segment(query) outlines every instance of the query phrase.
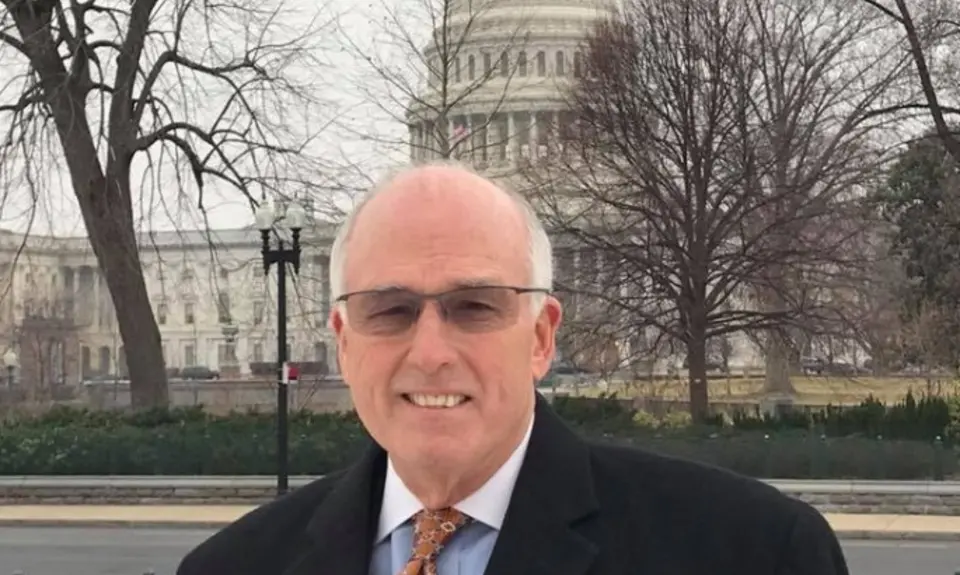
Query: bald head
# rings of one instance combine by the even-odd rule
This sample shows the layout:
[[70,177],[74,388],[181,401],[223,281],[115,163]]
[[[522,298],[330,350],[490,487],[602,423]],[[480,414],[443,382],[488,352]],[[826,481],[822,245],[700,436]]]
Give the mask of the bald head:
[[357,241],[407,229],[429,231],[430,236],[446,227],[463,234],[482,235],[504,235],[520,249],[529,241],[524,217],[518,206],[510,196],[490,181],[460,168],[451,166],[423,166],[404,172],[385,185],[370,199],[356,217],[351,235]]
[[[518,205],[505,191],[492,182],[475,173],[454,165],[425,165],[405,171],[383,184],[366,202],[365,212],[371,212],[385,207],[403,209],[405,205],[411,206],[410,211],[419,212],[423,208],[433,205],[436,209],[445,208],[487,212],[508,217],[511,221],[523,226],[523,217]],[[358,217],[356,225],[365,218]]]
[[524,259],[525,275],[523,282],[549,289],[552,283],[552,263],[550,242],[542,226],[524,199],[460,165],[443,163],[418,166],[398,173],[373,190],[357,207],[340,229],[331,252],[330,282],[333,299],[355,288],[347,285],[348,270],[354,271],[375,251],[402,247],[431,251],[439,251],[466,243],[489,246],[491,257],[507,258],[520,254],[529,256]]

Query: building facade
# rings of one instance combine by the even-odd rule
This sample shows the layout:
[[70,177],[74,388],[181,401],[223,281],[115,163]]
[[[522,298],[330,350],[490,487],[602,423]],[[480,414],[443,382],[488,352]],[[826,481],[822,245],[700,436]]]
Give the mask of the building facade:
[[[143,233],[139,244],[143,273],[161,335],[165,360],[171,376],[186,368],[217,371],[229,363],[238,363],[240,376],[250,374],[252,364],[276,361],[276,270],[266,277],[263,272],[259,231],[251,229]],[[26,235],[0,232],[0,324],[3,350],[12,349],[19,355],[21,377],[35,385],[75,384],[90,379],[122,379],[127,371],[112,298],[86,238]],[[329,308],[328,264],[333,231],[330,225],[315,225],[303,231],[301,274],[288,274],[288,344],[291,361],[323,363],[328,371],[336,368],[333,347],[326,325]]]

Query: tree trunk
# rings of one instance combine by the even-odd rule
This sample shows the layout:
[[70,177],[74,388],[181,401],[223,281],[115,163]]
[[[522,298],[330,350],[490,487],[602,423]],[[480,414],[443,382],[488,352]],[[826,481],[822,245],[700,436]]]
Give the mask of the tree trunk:
[[[91,244],[107,284],[116,313],[120,335],[123,343],[130,383],[131,403],[134,408],[160,407],[168,405],[168,390],[161,338],[144,280],[135,231],[131,219],[120,217],[102,217],[102,204],[104,197],[118,197],[125,193],[117,189],[123,184],[111,186],[103,179],[101,190],[85,196],[92,199],[92,203],[80,201]],[[120,178],[111,178],[117,183]]]
[[706,368],[706,344],[705,329],[692,329],[690,338],[687,343],[689,399],[691,416],[694,423],[704,423],[709,416],[709,405]]
[[791,354],[789,342],[786,335],[777,330],[771,330],[768,334],[765,356],[765,370],[764,393],[768,394],[789,395],[793,396],[796,392],[791,380]]
[[[794,395],[795,391],[791,379],[791,366],[792,348],[791,341],[785,327],[769,329],[766,333],[766,343],[764,351],[765,377],[763,390],[764,394],[789,395]],[[782,294],[776,289],[760,290],[762,304],[766,307],[767,311],[774,313],[785,311],[786,307]],[[775,270],[772,274],[779,289],[788,289],[791,285],[782,270]]]

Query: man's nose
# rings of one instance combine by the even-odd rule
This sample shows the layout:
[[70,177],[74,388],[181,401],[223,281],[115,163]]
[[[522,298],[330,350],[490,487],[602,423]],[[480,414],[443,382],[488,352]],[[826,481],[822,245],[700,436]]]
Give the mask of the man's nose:
[[425,373],[436,373],[445,366],[451,364],[455,361],[455,352],[449,342],[448,328],[442,316],[439,306],[434,302],[429,302],[424,307],[416,324],[412,327],[413,333],[407,360],[410,364]]

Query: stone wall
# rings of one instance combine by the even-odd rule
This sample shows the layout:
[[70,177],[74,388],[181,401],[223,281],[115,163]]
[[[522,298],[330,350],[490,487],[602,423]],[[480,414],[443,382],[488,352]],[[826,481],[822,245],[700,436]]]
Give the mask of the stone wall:
[[769,481],[783,491],[813,505],[823,512],[860,514],[864,513],[920,515],[937,515],[960,516],[960,482],[886,481]]
[[[274,411],[277,404],[277,387],[275,382],[266,380],[214,380],[170,382],[169,387],[170,403],[177,407],[204,405],[208,413],[225,414],[232,410],[259,409],[265,411]],[[342,411],[352,409],[352,402],[347,389],[338,378],[312,381],[302,381],[288,388],[290,409],[309,409],[315,411]],[[84,386],[80,399],[84,404],[98,409],[130,406],[129,385],[124,382],[98,382]]]
[[[0,477],[0,504],[257,504],[269,501],[275,494],[275,479],[268,477],[75,477],[66,478],[46,477]],[[867,513],[960,516],[960,482],[869,482],[769,481],[784,492],[807,502],[824,512],[863,514]],[[307,483],[311,478],[295,477],[290,480],[291,489]]]

